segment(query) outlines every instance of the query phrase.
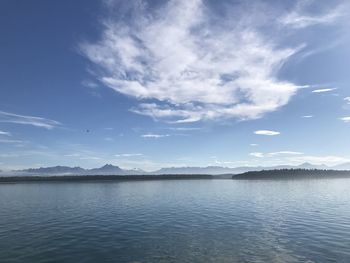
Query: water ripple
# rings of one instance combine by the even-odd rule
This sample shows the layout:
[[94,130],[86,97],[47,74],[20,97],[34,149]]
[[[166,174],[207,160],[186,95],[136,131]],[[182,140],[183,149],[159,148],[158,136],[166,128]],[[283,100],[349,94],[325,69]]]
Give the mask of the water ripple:
[[284,262],[350,262],[350,180],[344,179],[289,181],[280,182],[215,180],[130,182],[73,183],[44,183],[0,185],[0,242],[1,262],[153,262]]

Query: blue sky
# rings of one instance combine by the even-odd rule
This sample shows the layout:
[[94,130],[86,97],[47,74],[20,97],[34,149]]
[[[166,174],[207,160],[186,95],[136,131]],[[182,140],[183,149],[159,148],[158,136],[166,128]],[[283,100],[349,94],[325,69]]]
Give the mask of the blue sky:
[[141,1],[119,1],[115,0],[97,1],[30,1],[2,0],[0,7],[0,169],[18,169],[26,167],[61,165],[95,167],[110,163],[126,168],[140,168],[148,170],[171,166],[198,166],[217,165],[226,166],[292,164],[307,162],[331,165],[350,161],[350,76],[348,72],[350,64],[349,4],[345,1],[208,1],[203,0]]

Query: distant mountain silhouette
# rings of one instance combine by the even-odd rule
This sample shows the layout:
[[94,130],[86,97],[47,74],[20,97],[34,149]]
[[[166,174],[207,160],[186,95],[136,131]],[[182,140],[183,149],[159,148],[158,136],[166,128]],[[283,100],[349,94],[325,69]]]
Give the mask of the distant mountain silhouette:
[[177,167],[163,168],[158,170],[152,173],[159,174],[209,174],[213,175],[228,174],[237,174],[244,173],[250,171],[272,170],[277,169],[291,169],[295,168],[306,169],[328,169],[329,167],[322,165],[315,165],[308,163],[304,163],[298,166],[286,165],[282,165],[266,167],[260,166],[245,166],[232,168],[226,167],[217,166],[199,167]]
[[209,166],[207,167],[176,167],[162,168],[153,172],[155,174],[223,174],[232,173],[232,168],[216,166]]
[[79,167],[56,166],[52,167],[48,167],[32,168],[21,170],[16,170],[12,172],[19,174],[25,174],[29,173],[29,174],[52,175],[131,175],[148,174],[144,171],[139,169],[125,170],[120,168],[120,167],[109,164],[107,164],[99,168],[86,169]]
[[32,168],[21,170],[14,171],[17,172],[33,173],[46,174],[79,174],[85,171],[86,170],[80,167],[75,167],[59,166],[56,166],[52,167],[48,167]]
[[[297,168],[304,169],[325,169],[329,168],[328,166],[321,164],[323,165],[316,165],[306,162],[302,164],[297,166]],[[333,170],[333,167],[332,168]]]
[[104,175],[113,174],[121,174],[125,171],[118,166],[116,166],[109,164],[107,164],[99,168],[95,168],[88,170],[86,170],[88,174],[106,174]]
[[[272,170],[291,169],[299,169],[340,170],[350,170],[350,163],[346,163],[330,167],[325,165],[315,165],[307,162],[302,164],[294,166],[290,165],[266,166],[248,166],[234,167],[234,168],[218,166],[196,167],[172,167],[164,168],[151,172],[147,172],[140,169],[123,169],[118,166],[107,164],[99,168],[87,169],[79,167],[58,166],[50,167],[31,168],[22,170],[16,170],[8,174],[16,174],[23,175],[21,174],[40,175],[156,175],[169,174],[167,175],[176,174],[200,174],[213,175],[236,174],[240,174],[252,171]],[[4,175],[9,173],[3,172],[0,174]]]

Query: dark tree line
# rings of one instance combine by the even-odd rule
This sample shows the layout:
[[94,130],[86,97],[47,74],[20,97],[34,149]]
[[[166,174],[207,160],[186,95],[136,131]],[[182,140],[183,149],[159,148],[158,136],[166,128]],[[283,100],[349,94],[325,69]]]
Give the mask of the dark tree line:
[[73,175],[51,176],[18,176],[4,177],[0,177],[0,183],[13,182],[33,182],[48,181],[52,182],[67,181],[112,181],[135,180],[165,180],[188,179],[211,179],[212,177],[211,175],[191,174],[193,175],[179,174],[172,174],[168,175],[163,175]]
[[278,169],[274,170],[270,170],[252,171],[240,174],[234,175],[231,177],[234,179],[238,179],[242,180],[247,179],[286,179],[309,178],[350,178],[350,171],[331,170],[313,169]]

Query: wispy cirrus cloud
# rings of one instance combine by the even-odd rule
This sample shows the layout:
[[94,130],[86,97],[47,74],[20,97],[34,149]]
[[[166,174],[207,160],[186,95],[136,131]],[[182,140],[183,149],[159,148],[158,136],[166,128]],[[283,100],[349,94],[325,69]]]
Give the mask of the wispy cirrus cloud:
[[321,89],[316,89],[311,92],[313,93],[323,93],[333,91],[337,89],[335,88],[325,88]]
[[313,118],[315,116],[311,115],[305,115],[301,116],[301,118]]
[[[102,155],[97,152],[92,151],[88,150],[81,149],[76,152],[68,153],[67,153],[62,156],[66,157],[73,158],[81,160],[92,160],[90,161],[99,160],[103,160],[103,159]],[[76,148],[80,147],[80,145],[74,145],[74,148]]]
[[143,138],[154,138],[156,139],[161,138],[168,137],[171,135],[167,134],[159,134],[147,133],[149,134],[144,134],[140,136]]
[[22,115],[1,111],[0,112],[0,122],[18,124],[29,125],[42,128],[49,129],[49,130],[57,127],[61,125],[61,123],[57,121],[40,117],[30,116],[26,115]]
[[11,143],[9,144],[16,143],[24,143],[24,141],[20,140],[5,139],[0,139],[0,143]]
[[275,136],[280,134],[280,132],[271,130],[258,130],[254,132],[254,134],[259,135],[271,136]]
[[260,152],[253,152],[249,154],[251,155],[249,156],[252,156],[258,158],[263,158],[264,156],[264,154]]
[[302,155],[305,153],[294,151],[279,151],[277,152],[272,152],[267,154],[268,156],[272,156],[287,155]]
[[345,15],[345,10],[344,5],[339,5],[323,13],[317,13],[317,14],[306,11],[310,5],[311,5],[316,1],[312,1],[298,1],[294,10],[287,15],[281,18],[280,20],[282,24],[292,27],[296,29],[300,29],[308,27],[315,25],[330,25],[336,23],[341,17]]
[[350,116],[348,117],[343,117],[339,119],[346,123],[350,123]]
[[8,132],[0,130],[0,135],[11,136],[12,136],[10,132]]
[[69,157],[78,157],[82,156],[78,153],[72,153],[70,154],[66,154],[62,156]]
[[101,157],[93,156],[85,156],[83,157],[79,157],[80,160],[101,160],[102,158]]
[[260,152],[253,152],[248,155],[257,158],[261,160],[265,163],[277,164],[278,163],[282,165],[299,165],[303,163],[309,163],[317,165],[328,165],[330,166],[348,162],[350,161],[350,159],[346,157],[341,156],[329,155],[321,156],[323,155],[308,155],[301,152],[295,151],[279,151],[275,152],[270,152],[266,153]]
[[170,127],[166,129],[177,131],[185,131],[183,132],[190,131],[195,131],[200,130],[203,128],[195,127]]
[[144,155],[140,153],[123,153],[121,154],[115,154],[114,156],[119,158],[120,157],[139,157]]
[[302,155],[305,153],[293,151],[277,151],[279,152],[274,152],[266,153],[256,152],[250,153],[251,156],[259,158],[269,157],[282,156],[282,157],[289,156]]
[[[317,24],[323,24],[327,21],[335,20],[337,16],[333,11],[328,14],[310,16],[300,15],[301,8],[286,14],[279,10],[274,15],[284,17],[276,20],[275,16],[265,15],[263,11],[256,10],[268,9],[269,13],[273,13],[271,7],[254,8],[255,2],[250,5],[225,6],[225,12],[218,14],[201,0],[188,1],[184,0],[172,0],[151,9],[146,1],[137,1],[123,2],[128,8],[117,8],[121,1],[108,1],[111,13],[103,22],[104,27],[101,38],[98,42],[81,44],[81,50],[85,56],[99,68],[99,80],[107,86],[122,94],[136,98],[140,103],[130,110],[136,113],[178,123],[183,123],[224,118],[255,119],[286,105],[300,87],[291,82],[279,80],[279,69],[304,46],[303,42],[293,46],[280,45],[285,41],[283,32]],[[274,28],[277,33],[267,35],[261,28],[261,24]],[[127,10],[128,14],[118,13],[114,10]]]

